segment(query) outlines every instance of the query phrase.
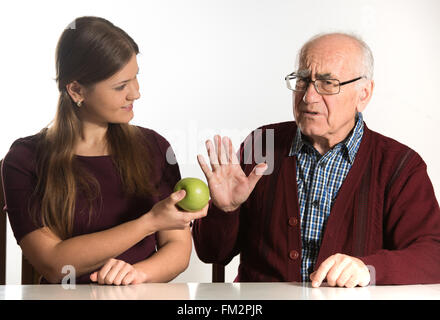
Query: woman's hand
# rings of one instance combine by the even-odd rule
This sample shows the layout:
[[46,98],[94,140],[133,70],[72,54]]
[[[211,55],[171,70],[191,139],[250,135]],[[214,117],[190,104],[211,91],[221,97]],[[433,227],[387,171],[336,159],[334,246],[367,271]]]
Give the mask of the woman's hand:
[[134,268],[132,265],[121,260],[113,259],[109,259],[100,270],[95,272],[90,275],[91,282],[98,282],[99,284],[116,285],[121,285],[137,284],[145,282],[147,278],[146,274]]
[[233,148],[231,140],[227,137],[220,138],[217,134],[214,138],[216,146],[216,149],[210,140],[206,141],[206,146],[212,168],[212,172],[201,154],[197,157],[199,164],[207,179],[210,191],[211,198],[216,207],[226,212],[234,211],[244,202],[246,201],[267,167],[266,163],[261,163],[255,166],[251,173],[247,176],[242,170]]
[[163,230],[180,229],[180,230],[189,227],[192,220],[198,219],[206,216],[208,209],[209,205],[207,204],[202,210],[194,212],[189,212],[180,210],[176,205],[178,202],[184,198],[186,194],[185,190],[181,190],[171,194],[169,197],[155,204],[149,213],[154,219],[157,231]]

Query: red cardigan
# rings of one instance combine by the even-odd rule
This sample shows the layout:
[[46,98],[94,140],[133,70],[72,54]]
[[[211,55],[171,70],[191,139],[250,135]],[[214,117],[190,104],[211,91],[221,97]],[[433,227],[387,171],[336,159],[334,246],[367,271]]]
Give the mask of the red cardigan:
[[[440,210],[424,161],[416,152],[401,143],[372,131],[365,126],[364,135],[353,165],[341,187],[333,206],[325,229],[315,269],[330,255],[341,253],[360,258],[365,264],[374,267],[376,284],[397,284],[440,283]],[[295,122],[283,122],[262,127],[262,133],[251,138],[252,134],[240,145],[241,167],[248,176],[256,163],[245,164],[244,157],[245,144],[259,142],[265,146],[265,129],[274,129],[275,142],[274,155],[275,162],[272,174],[263,176],[246,202],[233,213],[224,213],[211,203],[208,216],[195,222],[192,230],[196,252],[201,260],[207,263],[227,264],[235,255],[240,254],[240,264],[236,281],[300,281],[301,247],[300,219],[296,178],[296,158],[288,156],[297,127]]]

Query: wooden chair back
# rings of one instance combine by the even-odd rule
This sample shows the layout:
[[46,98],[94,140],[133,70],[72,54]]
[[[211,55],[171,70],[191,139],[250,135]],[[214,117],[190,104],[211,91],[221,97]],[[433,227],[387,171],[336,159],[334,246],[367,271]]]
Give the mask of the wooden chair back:
[[218,282],[222,283],[225,282],[225,266],[222,266],[224,265],[214,263],[213,265],[212,263],[212,282],[214,283]]
[[[3,160],[0,160],[0,285],[6,285],[6,258],[7,236],[7,213],[5,209],[5,200],[4,196],[2,171]],[[40,276],[29,262],[25,258],[22,254],[21,282],[23,284],[39,284]]]

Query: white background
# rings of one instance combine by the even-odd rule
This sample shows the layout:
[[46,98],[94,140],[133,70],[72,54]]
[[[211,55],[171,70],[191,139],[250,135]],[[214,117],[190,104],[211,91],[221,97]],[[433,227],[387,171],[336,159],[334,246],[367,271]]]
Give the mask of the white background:
[[[370,128],[414,148],[424,158],[438,199],[440,192],[440,165],[438,159],[438,128],[440,124],[439,86],[440,82],[440,27],[440,0],[334,0],[330,1],[258,0],[231,0],[211,1],[207,0],[115,1],[16,1],[0,2],[0,99],[0,158],[4,157],[13,141],[18,138],[34,134],[49,123],[55,114],[58,92],[55,80],[55,46],[64,28],[77,17],[87,15],[102,16],[125,30],[139,45],[141,53],[138,57],[141,98],[134,105],[135,117],[131,123],[154,129],[167,138],[175,150],[183,176],[204,177],[196,162],[196,153],[204,153],[203,143],[215,133],[231,135],[236,148],[249,131],[263,124],[292,120],[291,94],[285,86],[284,76],[294,70],[297,51],[309,37],[319,32],[342,31],[358,33],[370,46],[375,58],[375,89],[372,100],[364,113],[364,119]],[[173,281],[182,282],[211,282],[211,267],[201,262],[193,251],[189,268]],[[7,284],[20,284],[21,251],[8,229]],[[234,259],[227,268],[226,281],[234,281],[239,259]]]

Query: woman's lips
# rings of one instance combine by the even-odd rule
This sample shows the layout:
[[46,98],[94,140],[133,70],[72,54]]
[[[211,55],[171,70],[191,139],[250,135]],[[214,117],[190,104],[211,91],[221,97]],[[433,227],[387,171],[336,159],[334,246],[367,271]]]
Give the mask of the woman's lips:
[[133,109],[133,105],[131,103],[131,105],[124,107],[121,108],[128,111],[131,111]]

